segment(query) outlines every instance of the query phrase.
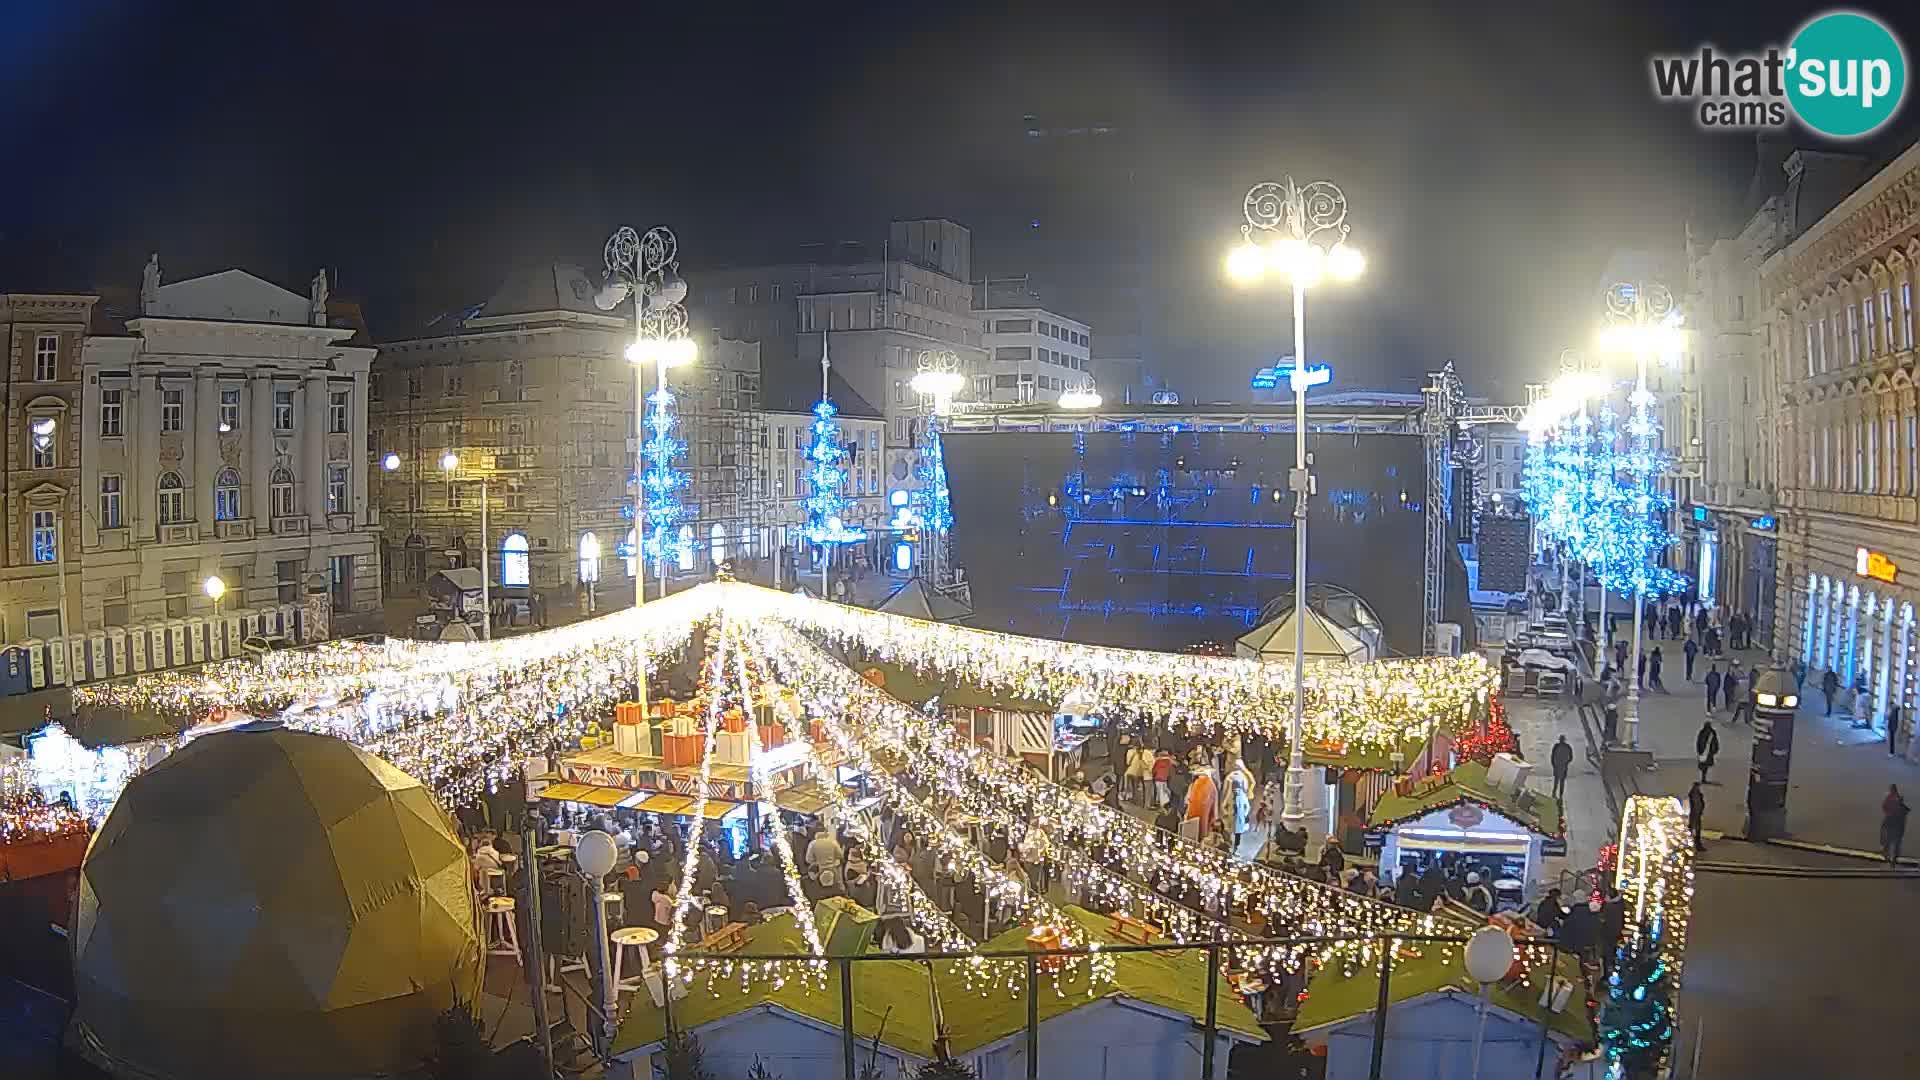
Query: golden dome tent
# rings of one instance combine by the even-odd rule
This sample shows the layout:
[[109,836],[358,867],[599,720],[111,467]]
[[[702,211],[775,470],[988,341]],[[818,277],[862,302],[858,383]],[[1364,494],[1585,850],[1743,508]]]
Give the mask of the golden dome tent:
[[168,1078],[231,1076],[334,1077],[378,1076],[419,1069],[432,1047],[434,1018],[457,1000],[473,1000],[481,971],[467,860],[449,819],[423,785],[381,759],[340,740],[260,722],[195,739],[129,783],[91,845],[83,866],[74,947],[76,1008],[73,1035],[82,1052],[117,1075]]

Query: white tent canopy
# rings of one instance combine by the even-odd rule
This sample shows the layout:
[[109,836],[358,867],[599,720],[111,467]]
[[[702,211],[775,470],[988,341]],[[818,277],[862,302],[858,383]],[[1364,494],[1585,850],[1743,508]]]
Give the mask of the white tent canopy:
[[[1352,632],[1328,619],[1317,611],[1307,608],[1303,650],[1308,658],[1338,661],[1357,664],[1371,662],[1374,658],[1368,645]],[[1264,659],[1278,659],[1291,656],[1294,649],[1295,633],[1293,624],[1294,614],[1290,609],[1284,615],[1254,628],[1236,641],[1236,656]]]

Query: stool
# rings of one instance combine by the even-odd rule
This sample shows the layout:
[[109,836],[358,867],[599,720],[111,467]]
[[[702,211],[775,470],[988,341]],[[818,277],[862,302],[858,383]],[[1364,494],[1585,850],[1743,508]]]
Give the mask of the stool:
[[727,924],[728,911],[726,907],[715,905],[706,906],[703,924],[703,933],[709,935],[718,931]]
[[521,961],[521,955],[517,940],[517,930],[514,917],[515,901],[512,897],[497,896],[487,899],[485,906],[488,924],[488,934],[487,955],[511,956],[518,965]]
[[[653,929],[641,927],[631,927],[615,930],[610,935],[610,941],[614,947],[612,961],[612,979],[616,992],[636,992],[642,989],[644,972],[652,965],[646,946],[658,940],[659,934]],[[639,961],[634,978],[623,979],[623,956],[629,948],[637,950]]]
[[624,894],[617,891],[610,891],[603,894],[602,902],[604,907],[617,910],[607,910],[607,916],[611,921],[624,922]]

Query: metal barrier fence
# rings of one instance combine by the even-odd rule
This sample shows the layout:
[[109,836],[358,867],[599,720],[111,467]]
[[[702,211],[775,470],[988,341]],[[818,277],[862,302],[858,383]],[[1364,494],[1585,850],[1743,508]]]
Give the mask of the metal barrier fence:
[[[1203,942],[1143,944],[1103,944],[1096,949],[1043,949],[967,952],[932,952],[911,955],[866,953],[825,958],[838,977],[840,1048],[845,1080],[862,1080],[866,1075],[859,1062],[862,1037],[855,1032],[855,964],[928,964],[931,987],[931,964],[947,961],[970,965],[980,960],[1009,962],[1024,967],[1025,1027],[1021,1046],[1026,1080],[1039,1080],[1041,995],[1053,992],[1047,987],[1047,960],[1086,961],[1091,955],[1205,952],[1207,971],[1203,1015],[1200,1019],[1200,1078],[1214,1080],[1225,1075],[1218,1010],[1223,951],[1241,951],[1268,948],[1313,949],[1353,942],[1390,942],[1392,947],[1379,949],[1378,986],[1372,1010],[1370,1079],[1381,1080],[1388,1035],[1396,952],[1409,946],[1452,945],[1463,949],[1469,937],[1464,935],[1320,936],[1218,940]],[[799,966],[819,963],[821,959],[804,953],[681,953],[682,962],[714,961],[738,965],[781,963]],[[1542,1008],[1533,1077],[1546,1077],[1553,1008]],[[1554,950],[1546,983],[1551,988],[1563,955],[1573,955],[1550,939],[1514,938],[1515,945],[1533,945]],[[670,989],[660,996],[664,1030],[675,1028],[675,996]],[[938,995],[930,992],[928,1000],[936,1018],[936,1038],[943,1034]],[[1004,1034],[966,1053],[1012,1045]],[[996,1076],[1017,1076],[1010,1061],[991,1071]],[[777,1062],[778,1049],[757,1047],[752,1052]],[[1587,995],[1583,992],[1568,1001],[1564,1008],[1583,1008]],[[634,1008],[653,1007],[643,994],[635,996]],[[1481,1032],[1484,1036],[1485,996],[1481,997]],[[1476,1063],[1480,1053],[1480,1036],[1475,1036]],[[826,993],[824,980],[812,993]],[[1189,1035],[1182,1035],[1180,1043],[1190,1048]],[[690,993],[702,993],[699,979]],[[732,981],[723,975],[718,981],[723,985]],[[1179,1073],[1159,1073],[1171,1080]]]

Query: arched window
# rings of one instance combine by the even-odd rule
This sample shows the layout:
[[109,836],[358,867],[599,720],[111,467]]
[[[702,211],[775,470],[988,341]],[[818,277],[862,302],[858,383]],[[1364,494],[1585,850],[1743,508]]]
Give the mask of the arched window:
[[215,480],[215,521],[224,521],[237,520],[240,515],[240,479],[236,470],[230,467],[221,470]]
[[727,546],[726,533],[724,525],[716,524],[711,527],[710,534],[710,543],[711,557],[713,564],[717,566],[725,561]]
[[161,475],[158,481],[158,515],[160,524],[177,524],[187,520],[185,497],[182,483],[178,473],[168,472]]
[[626,555],[625,559],[627,576],[633,577],[637,574],[638,563],[637,530],[630,529],[626,539]]
[[271,515],[276,518],[287,518],[295,516],[294,484],[293,475],[290,470],[283,466],[273,469],[270,481],[270,505]]
[[579,545],[579,579],[582,583],[599,581],[600,544],[595,534],[589,531],[582,535]]
[[529,545],[524,534],[516,532],[507,535],[501,544],[501,583],[506,586],[529,586],[530,580]]
[[693,557],[694,535],[690,525],[681,525],[678,531],[677,554],[676,564],[679,570],[688,571],[693,570]]

